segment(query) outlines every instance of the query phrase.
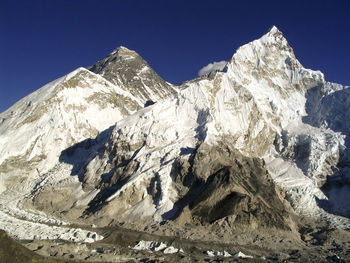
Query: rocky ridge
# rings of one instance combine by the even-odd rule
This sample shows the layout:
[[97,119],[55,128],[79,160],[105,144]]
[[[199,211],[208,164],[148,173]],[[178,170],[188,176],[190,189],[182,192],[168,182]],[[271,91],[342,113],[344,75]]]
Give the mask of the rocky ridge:
[[174,97],[177,93],[177,88],[173,85],[163,80],[149,65],[138,53],[125,47],[121,46],[116,49],[105,58],[87,69],[93,72],[100,75],[117,86],[123,87],[126,91],[130,92],[143,103],[153,103],[160,100]]

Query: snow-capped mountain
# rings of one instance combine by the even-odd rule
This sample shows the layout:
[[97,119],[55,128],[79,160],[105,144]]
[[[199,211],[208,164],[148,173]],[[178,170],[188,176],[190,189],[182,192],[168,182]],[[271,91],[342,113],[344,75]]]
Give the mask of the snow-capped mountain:
[[[0,171],[5,179],[1,196],[2,204],[9,215],[18,216],[17,206],[21,208],[21,217],[28,218],[29,211],[40,211],[58,221],[81,222],[103,226],[122,223],[131,228],[143,230],[156,223],[175,222],[178,226],[219,224],[231,228],[249,227],[253,229],[272,228],[294,230],[295,226],[291,215],[295,213],[315,219],[325,219],[335,226],[345,228],[350,226],[349,216],[349,205],[338,202],[349,197],[349,143],[350,127],[349,116],[350,88],[326,82],[323,73],[304,68],[296,58],[292,49],[280,31],[275,27],[259,39],[239,48],[223,71],[218,71],[187,82],[177,88],[163,81],[136,52],[121,47],[88,70],[80,69],[46,86],[22,100],[1,115],[0,135]],[[14,195],[19,201],[8,206],[7,200]],[[22,171],[34,171],[27,177],[17,175]],[[157,103],[144,108],[149,100]],[[19,193],[24,187],[27,193]]]
[[[1,121],[0,154],[1,172],[5,177],[11,174],[15,176],[20,172],[22,177],[34,170],[38,173],[43,173],[47,171],[57,162],[60,152],[68,147],[85,139],[94,137],[99,133],[113,125],[119,120],[144,107],[132,94],[109,82],[103,78],[83,68],[79,68],[65,76],[46,85],[37,91],[24,98],[9,109],[0,115]],[[5,184],[15,183],[12,177],[10,181]]]
[[[123,78],[124,83],[116,85],[104,78],[84,68],[78,68],[67,75],[48,84],[19,101],[6,111],[0,114],[0,192],[8,190],[1,199],[1,204],[5,206],[17,206],[19,205],[7,202],[10,195],[12,200],[22,200],[24,195],[31,193],[33,187],[37,187],[38,182],[41,182],[47,173],[52,174],[51,170],[57,166],[62,151],[84,140],[95,137],[120,120],[144,107],[144,101],[131,94],[128,86],[137,76],[131,72]],[[21,218],[32,218],[33,215],[12,207],[10,211],[15,209],[14,215]],[[46,222],[48,218],[38,220]],[[139,89],[146,88],[139,85]],[[167,83],[167,87],[172,86]]]
[[[208,212],[213,210],[213,214],[219,213],[215,207],[226,206],[234,206],[236,196],[249,199],[247,206],[252,208],[252,202],[262,209],[259,213],[271,215],[267,208],[261,208],[262,204],[271,202],[271,200],[254,201],[257,194],[275,198],[274,216],[281,215],[283,210],[277,211],[283,200],[271,187],[267,187],[270,175],[278,187],[283,189],[287,199],[298,213],[316,216],[323,213],[316,201],[328,199],[319,188],[323,185],[327,176],[331,175],[344,153],[344,135],[324,126],[312,126],[310,120],[317,120],[308,109],[314,107],[309,97],[310,92],[317,90],[322,93],[348,89],[326,82],[322,73],[303,68],[280,31],[275,27],[260,39],[241,47],[231,59],[226,72],[218,72],[214,77],[200,78],[186,83],[179,94],[175,99],[158,103],[120,121],[111,133],[107,146],[99,153],[89,157],[89,162],[83,165],[77,173],[83,180],[83,187],[97,194],[90,204],[89,211],[99,210],[98,222],[116,219],[130,221],[144,217],[157,221],[172,218],[188,208],[194,216],[199,213],[200,220],[205,220],[196,205],[219,220]],[[267,182],[259,182],[264,191],[241,188],[237,186],[248,184],[245,180],[251,180],[253,175],[237,179],[233,172],[240,169],[233,166],[241,157],[243,162],[262,160],[266,163],[259,165],[239,164],[254,173],[254,168],[259,169],[259,176],[252,181],[262,180],[263,169],[267,169]],[[220,176],[215,175],[228,167],[233,170],[225,172],[226,180],[235,182],[220,187],[211,181]],[[196,191],[202,192],[209,188],[217,189],[207,194],[205,198],[195,194]],[[223,216],[237,217],[238,209]],[[185,200],[188,195],[192,195],[191,199]],[[220,191],[220,195],[214,191]]]
[[176,87],[164,81],[148,64],[141,56],[134,51],[130,50],[125,47],[119,47],[105,58],[87,69],[91,70],[91,71],[102,76],[109,81],[118,86],[123,87],[126,91],[130,92],[143,103],[152,102],[152,103],[166,98],[170,98],[175,96],[177,92]]

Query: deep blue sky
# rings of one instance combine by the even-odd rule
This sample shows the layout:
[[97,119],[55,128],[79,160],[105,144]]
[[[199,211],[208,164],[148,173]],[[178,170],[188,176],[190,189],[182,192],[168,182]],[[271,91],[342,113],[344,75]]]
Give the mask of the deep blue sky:
[[293,48],[297,57],[305,67],[324,71],[327,80],[350,86],[350,14],[350,0],[290,1],[252,1],[214,0],[210,1],[154,0],[94,0],[0,0],[0,112],[5,110],[18,100],[47,83],[70,72],[80,66],[89,66],[106,56],[116,47],[122,45],[135,50],[167,81],[177,84],[196,77],[199,69],[211,62],[230,59],[238,47],[263,35],[272,25],[276,25],[284,34]]

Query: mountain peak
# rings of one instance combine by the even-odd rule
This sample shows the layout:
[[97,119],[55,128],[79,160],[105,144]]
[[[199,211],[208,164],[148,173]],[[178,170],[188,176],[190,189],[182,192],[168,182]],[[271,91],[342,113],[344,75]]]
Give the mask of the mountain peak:
[[124,46],[120,46],[113,50],[113,52],[109,55],[115,55],[126,58],[132,58],[139,57],[139,55],[136,51],[128,49],[128,48]]
[[123,46],[119,46],[105,58],[87,69],[93,72],[100,75],[112,83],[131,93],[138,98],[140,102],[145,103],[150,100],[153,101],[157,101],[164,98],[172,97],[177,93],[173,86],[163,80],[136,51],[131,50]]
[[274,25],[270,28],[269,32],[270,34],[281,33],[283,33]]
[[[270,30],[260,38],[240,47],[232,57],[231,62],[236,61],[240,66],[247,65],[247,61],[257,65],[261,65],[261,61],[266,63],[264,65],[279,67],[284,64],[283,61],[287,61],[290,65],[291,63],[301,68],[301,64],[297,60],[292,49],[283,34],[276,26],[272,26]],[[273,61],[276,63],[271,63]]]
[[134,50],[131,50],[124,46],[120,46],[115,49],[117,50],[121,50],[132,51]]
[[277,43],[282,46],[286,46],[289,47],[288,41],[287,40],[284,36],[282,32],[275,26],[272,26],[272,27],[266,34],[262,36],[259,40],[260,41],[266,45],[272,45]]

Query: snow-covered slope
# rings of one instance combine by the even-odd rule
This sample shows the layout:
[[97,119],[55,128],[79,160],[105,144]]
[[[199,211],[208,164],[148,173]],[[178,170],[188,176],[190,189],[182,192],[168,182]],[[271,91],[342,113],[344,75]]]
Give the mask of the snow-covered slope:
[[[23,209],[22,202],[24,197],[30,195],[47,176],[59,161],[59,156],[64,149],[89,138],[93,138],[119,120],[140,109],[143,105],[134,96],[97,75],[83,68],[79,68],[67,75],[48,84],[24,98],[0,115],[0,189],[1,193],[0,204],[3,216],[0,216],[0,226],[19,238],[33,238],[33,236],[78,240],[82,240],[73,236],[81,235],[87,237],[85,231],[57,227],[53,232],[47,227],[41,223],[52,223],[61,224],[62,222],[44,214]],[[62,176],[54,175],[58,181],[70,176],[70,171]],[[22,225],[29,231],[24,231],[17,225]],[[35,229],[41,232],[36,234]],[[85,240],[97,240],[89,238]]]
[[[7,214],[12,216],[14,225],[20,219],[25,219],[36,222],[53,223],[51,222],[61,223],[55,219],[42,213],[37,214],[24,210],[22,202],[24,197],[30,195],[42,184],[49,182],[48,177],[53,175],[53,171],[57,171],[57,164],[62,151],[78,143],[95,137],[113,125],[118,121],[144,107],[144,103],[135,97],[124,87],[117,86],[100,76],[84,68],[78,69],[48,84],[19,101],[6,111],[0,114],[0,193],[3,192],[0,201],[0,205]],[[68,180],[72,185],[80,181],[70,178],[71,172],[69,171],[64,174],[54,174],[56,181]],[[10,222],[9,218],[3,217],[5,221],[0,223],[3,227]],[[33,224],[32,229],[45,229],[45,227]],[[19,233],[15,232],[14,236],[23,237]],[[43,232],[41,236],[50,235]],[[33,230],[30,235],[36,235]],[[13,226],[12,230],[19,229]],[[70,235],[74,234],[73,230]]]
[[3,176],[11,174],[12,170],[21,171],[22,177],[34,170],[39,174],[46,172],[57,162],[61,151],[70,146],[85,139],[94,137],[100,132],[106,129],[117,121],[140,109],[142,105],[134,96],[107,81],[101,77],[83,68],[79,68],[66,76],[52,82],[26,97],[0,115],[1,122],[0,127],[0,171]]
[[[165,220],[178,220],[181,224],[192,223],[210,224],[224,221],[230,228],[245,227],[255,228],[266,227],[292,230],[291,208],[300,215],[317,219],[322,218],[339,227],[350,227],[349,219],[328,213],[347,215],[350,207],[333,205],[350,196],[346,186],[349,182],[349,123],[348,104],[350,100],[350,88],[326,82],[322,73],[304,68],[296,58],[292,49],[280,31],[274,26],[267,34],[237,50],[223,72],[216,72],[185,83],[180,87],[177,95],[173,97],[175,89],[170,85],[163,95],[157,93],[163,86],[153,74],[142,77],[144,65],[136,53],[125,48],[120,48],[90,69],[115,82],[116,86],[93,73],[83,72],[115,87],[119,85],[125,91],[117,91],[128,98],[129,104],[120,104],[128,110],[125,115],[118,105],[119,122],[108,129],[102,127],[96,137],[86,140],[80,136],[86,128],[80,129],[75,137],[54,153],[58,164],[44,168],[27,158],[23,166],[38,170],[41,175],[31,182],[32,192],[20,203],[23,207],[42,210],[63,220],[75,222],[83,217],[88,222],[103,226],[120,222],[128,226],[140,229]],[[4,152],[14,156],[20,145],[28,145],[27,149],[37,149],[29,143],[22,142]],[[131,72],[138,74],[130,86],[125,85],[122,78]],[[130,115],[148,100],[158,100],[167,98]],[[11,174],[10,165],[1,166],[7,176]],[[46,157],[52,148],[41,148]],[[85,107],[90,108],[91,102],[84,100]],[[62,129],[59,135],[68,140]],[[141,89],[137,88],[140,83],[147,84]],[[2,125],[14,126],[5,120]],[[55,138],[46,130],[49,139]],[[71,122],[72,113],[66,114]],[[8,191],[1,196],[10,196]],[[104,121],[102,116],[95,119]],[[47,147],[52,147],[49,140]]]

